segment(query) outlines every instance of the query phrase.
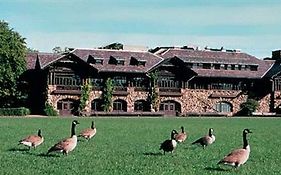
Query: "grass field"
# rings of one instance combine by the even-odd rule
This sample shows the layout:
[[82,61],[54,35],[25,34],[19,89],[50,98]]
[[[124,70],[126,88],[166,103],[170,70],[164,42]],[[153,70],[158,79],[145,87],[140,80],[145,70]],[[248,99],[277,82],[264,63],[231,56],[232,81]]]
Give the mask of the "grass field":
[[[79,142],[75,150],[67,156],[60,154],[53,154],[53,156],[46,156],[45,154],[52,145],[61,139],[70,136],[70,126],[73,118],[0,118],[0,174],[108,174],[131,174],[176,174],[198,174],[262,174],[266,175],[270,174],[281,174],[281,152],[280,148],[281,144],[281,119],[275,118],[255,118],[251,119],[247,118],[78,118],[80,124],[77,128],[77,133],[85,128],[89,127],[92,120],[96,120],[97,134],[92,140]],[[234,170],[228,167],[221,166],[225,171],[217,167],[216,163],[234,148],[238,148],[242,146],[242,130],[249,127],[253,132],[249,137],[249,142],[251,146],[251,154],[247,163],[238,169]],[[184,126],[186,130],[190,135],[186,142],[178,145],[173,155],[169,154],[163,155],[159,149],[160,143],[170,137],[170,130],[175,129],[180,130],[180,126]],[[37,133],[38,128],[42,128],[42,133],[45,138],[45,142],[35,150],[27,151],[25,147],[21,145],[17,145],[19,140],[25,136],[30,134]],[[207,133],[209,127],[213,127],[216,138],[216,142],[204,150],[200,147],[195,146],[190,144],[191,142]]]

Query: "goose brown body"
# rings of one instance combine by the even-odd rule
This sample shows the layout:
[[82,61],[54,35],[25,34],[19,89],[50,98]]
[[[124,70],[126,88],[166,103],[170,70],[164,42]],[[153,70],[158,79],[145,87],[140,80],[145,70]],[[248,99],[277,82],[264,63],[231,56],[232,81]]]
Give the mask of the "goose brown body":
[[62,152],[62,153],[67,155],[69,152],[73,151],[77,144],[77,136],[75,134],[75,128],[78,123],[79,125],[79,122],[75,120],[72,122],[71,133],[71,137],[63,140],[57,143],[48,150],[47,154],[49,154],[51,152]]
[[192,143],[193,144],[199,144],[204,147],[203,148],[203,149],[207,146],[213,143],[214,143],[215,139],[215,135],[213,135],[213,130],[211,127],[209,130],[209,134],[200,138]]
[[219,160],[218,164],[223,164],[230,165],[236,167],[238,167],[244,164],[245,164],[249,157],[250,153],[250,146],[246,137],[248,133],[250,133],[252,132],[248,129],[244,129],[243,132],[243,148],[239,149],[237,149],[233,151],[226,156],[220,161]]
[[180,143],[185,141],[187,137],[187,135],[185,131],[184,132],[184,128],[182,125],[181,130],[181,132],[177,134],[176,134],[175,139],[177,142],[181,142]]
[[40,130],[39,128],[38,133],[37,135],[30,135],[23,139],[19,141],[19,144],[22,144],[29,147],[30,150],[31,147],[35,148],[40,145],[44,142],[44,138],[41,134],[41,128]]
[[172,152],[172,154],[177,145],[177,143],[175,139],[175,135],[178,133],[174,130],[172,130],[171,135],[171,139],[166,140],[160,145],[160,149],[158,150],[163,150],[164,152],[165,155],[165,152]]
[[94,121],[92,121],[92,123],[91,128],[88,128],[82,131],[79,135],[79,137],[82,137],[88,140],[95,136],[97,131],[95,125]]

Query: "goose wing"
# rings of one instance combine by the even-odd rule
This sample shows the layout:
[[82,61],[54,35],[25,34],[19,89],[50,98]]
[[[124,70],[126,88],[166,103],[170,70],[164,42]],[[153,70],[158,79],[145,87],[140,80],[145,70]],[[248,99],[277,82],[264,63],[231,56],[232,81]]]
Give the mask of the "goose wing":
[[239,163],[243,162],[243,161],[248,159],[248,154],[247,150],[243,149],[239,149],[235,150],[230,153],[222,159],[219,163],[224,163],[228,164]]
[[65,139],[57,143],[48,150],[48,152],[57,151],[61,151],[66,150],[69,146],[73,144],[73,138],[68,138],[66,139]]
[[187,137],[186,133],[180,133],[176,135],[175,140],[181,142],[185,141]]
[[32,143],[41,141],[42,138],[36,135],[31,135],[19,141],[20,143],[23,142],[31,142]]
[[84,130],[78,135],[81,137],[86,137],[84,138],[89,137],[93,137],[96,133],[96,129],[91,129],[89,128]]

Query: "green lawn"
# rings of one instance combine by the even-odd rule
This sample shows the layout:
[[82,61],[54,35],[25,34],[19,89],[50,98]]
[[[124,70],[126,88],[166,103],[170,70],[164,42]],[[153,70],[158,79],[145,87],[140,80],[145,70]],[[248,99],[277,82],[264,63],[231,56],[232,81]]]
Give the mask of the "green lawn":
[[[281,118],[255,118],[251,119],[247,118],[77,118],[80,123],[77,128],[77,133],[85,128],[90,126],[92,120],[96,120],[97,134],[92,140],[79,142],[75,150],[67,156],[60,154],[52,154],[52,156],[46,156],[45,154],[52,145],[61,139],[70,136],[70,126],[73,118],[0,118],[0,174],[108,174],[122,174],[126,175],[137,174],[177,174],[250,174],[281,174],[281,152],[280,148],[281,144]],[[234,148],[238,148],[242,146],[242,130],[249,127],[253,132],[249,137],[249,142],[251,146],[251,152],[250,157],[247,163],[236,170],[227,167],[219,166],[225,169],[224,172],[215,164]],[[159,149],[160,143],[170,137],[170,132],[173,128],[179,130],[180,126],[184,126],[189,135],[185,143],[179,144],[173,155],[169,154],[163,155]],[[38,128],[42,128],[42,133],[45,138],[45,142],[35,150],[26,151],[24,146],[18,145],[18,140],[29,134],[37,133]],[[191,145],[191,142],[207,133],[209,127],[214,128],[214,133],[216,136],[216,142],[204,150],[200,147]]]

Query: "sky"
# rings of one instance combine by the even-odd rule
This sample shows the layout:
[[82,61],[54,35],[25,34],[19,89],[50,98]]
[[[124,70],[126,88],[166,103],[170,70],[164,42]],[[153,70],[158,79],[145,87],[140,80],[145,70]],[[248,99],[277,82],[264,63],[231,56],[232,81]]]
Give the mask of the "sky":
[[118,42],[128,45],[139,45],[151,48],[158,46],[182,46],[187,45],[198,46],[202,48],[206,46],[213,48],[239,49],[243,52],[251,54],[259,58],[270,57],[273,50],[281,49],[281,0],[98,0],[0,0],[0,19],[8,22],[11,28],[18,32],[25,38],[28,47],[44,52],[52,52],[53,47],[93,48],[106,45],[114,42]]

